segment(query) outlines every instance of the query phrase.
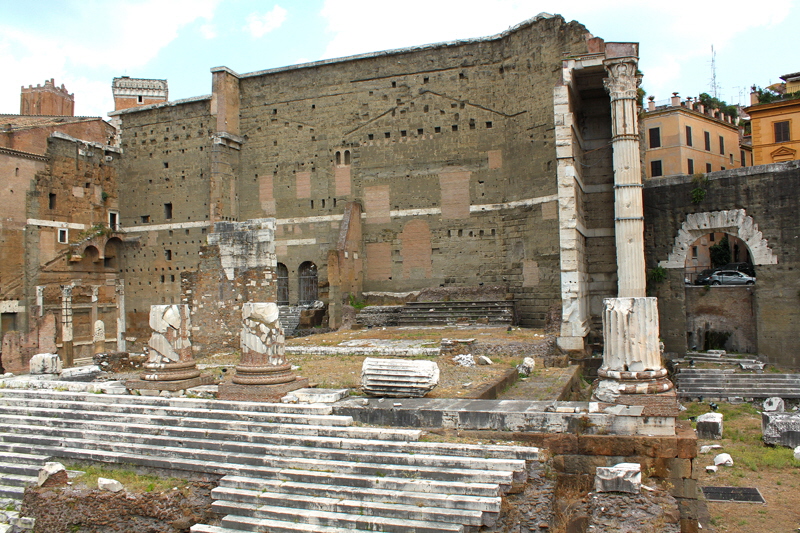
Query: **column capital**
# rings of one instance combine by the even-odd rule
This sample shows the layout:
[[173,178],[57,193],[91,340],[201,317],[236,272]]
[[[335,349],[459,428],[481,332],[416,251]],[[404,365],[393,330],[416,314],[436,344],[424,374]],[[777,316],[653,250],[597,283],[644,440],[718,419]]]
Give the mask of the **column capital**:
[[610,77],[603,79],[604,88],[609,92],[612,101],[620,99],[636,99],[638,88],[642,81],[642,77],[638,72],[638,60],[634,57],[623,57],[604,60],[603,64]]

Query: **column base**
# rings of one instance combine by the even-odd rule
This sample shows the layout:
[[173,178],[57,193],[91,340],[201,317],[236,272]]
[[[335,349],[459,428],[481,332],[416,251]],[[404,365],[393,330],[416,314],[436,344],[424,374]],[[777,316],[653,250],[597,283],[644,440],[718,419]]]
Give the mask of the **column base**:
[[187,380],[193,379],[199,377],[201,373],[196,367],[195,361],[180,362],[158,363],[149,362],[144,365],[146,370],[140,375],[140,379],[146,381],[154,381],[163,382]]
[[293,381],[284,383],[267,385],[261,384],[240,384],[228,382],[219,384],[218,395],[218,399],[224,400],[245,401],[277,402],[288,393],[295,390],[308,387],[309,382],[309,378],[295,377]]

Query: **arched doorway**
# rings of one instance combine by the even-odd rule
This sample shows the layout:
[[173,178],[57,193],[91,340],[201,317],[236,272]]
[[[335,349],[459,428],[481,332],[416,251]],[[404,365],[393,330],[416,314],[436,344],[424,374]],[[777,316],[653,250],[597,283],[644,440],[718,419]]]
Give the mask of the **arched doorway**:
[[289,288],[288,269],[284,263],[277,263],[276,273],[277,275],[277,305],[289,305]]
[[308,261],[301,264],[298,270],[299,274],[299,305],[305,305],[310,304],[318,299],[318,281],[317,266],[312,262]]
[[[740,270],[752,275],[754,274],[752,258],[747,243],[738,237],[722,231],[711,231],[699,237],[690,244],[687,251],[685,261],[685,278],[689,284],[706,284],[707,278],[715,269],[727,268],[733,270]],[[749,269],[743,266],[749,264]]]

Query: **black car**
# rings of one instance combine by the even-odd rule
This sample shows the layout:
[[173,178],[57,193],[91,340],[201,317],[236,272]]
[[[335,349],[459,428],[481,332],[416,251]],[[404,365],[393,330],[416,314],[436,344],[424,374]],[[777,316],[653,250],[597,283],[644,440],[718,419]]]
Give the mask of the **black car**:
[[745,274],[751,277],[755,277],[755,271],[753,265],[749,263],[743,262],[739,262],[735,263],[729,263],[722,267],[715,270],[734,270]]
[[715,273],[717,269],[708,269],[700,272],[695,279],[694,284],[697,285],[708,285],[711,283],[710,279],[711,275]]

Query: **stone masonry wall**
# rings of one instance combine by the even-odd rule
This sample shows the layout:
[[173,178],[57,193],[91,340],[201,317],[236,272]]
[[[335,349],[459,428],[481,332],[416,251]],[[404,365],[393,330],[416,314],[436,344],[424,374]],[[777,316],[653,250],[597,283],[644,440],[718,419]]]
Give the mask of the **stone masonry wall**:
[[[758,353],[767,357],[770,362],[792,368],[800,368],[800,357],[794,347],[794,335],[800,326],[800,278],[796,273],[800,265],[800,240],[794,238],[800,234],[800,163],[794,162],[750,167],[707,174],[708,180],[698,182],[687,176],[648,180],[644,188],[646,226],[645,233],[648,269],[654,269],[659,263],[668,264],[666,281],[651,286],[651,290],[658,297],[661,320],[661,335],[668,351],[681,352],[687,348],[686,321],[686,300],[682,269],[668,261],[671,257],[681,257],[674,241],[691,214],[742,209],[750,219],[743,219],[742,223],[761,232],[759,242],[749,242],[750,253],[757,257],[755,268],[758,280],[753,289]],[[692,203],[692,191],[699,188],[705,190],[705,196],[699,204]],[[725,228],[718,231],[734,232],[740,228]]]
[[[214,213],[237,220],[276,216],[276,254],[289,271],[290,304],[298,300],[298,266],[309,260],[317,266],[321,298],[327,298],[327,253],[335,246],[346,203],[354,201],[363,206],[364,291],[408,291],[431,287],[507,283],[518,301],[521,320],[524,325],[543,325],[549,309],[560,302],[559,236],[554,160],[552,87],[558,82],[562,56],[586,52],[586,28],[555,16],[525,23],[499,37],[445,44],[241,75],[224,87],[225,94],[122,112],[122,142],[126,154],[122,219],[127,231],[140,234],[140,248],[126,250],[124,273],[128,282],[129,325],[141,323],[148,305],[178,298],[177,284],[161,284],[162,269],[196,270],[199,235],[208,214],[213,193]],[[209,149],[217,122],[211,111],[238,107],[238,122],[227,122],[228,133],[241,141],[241,149],[214,159],[215,181],[211,190]],[[168,220],[160,214],[171,201],[173,216]],[[235,180],[216,175],[229,168],[235,173]],[[172,250],[171,264],[161,259],[165,249]]]

